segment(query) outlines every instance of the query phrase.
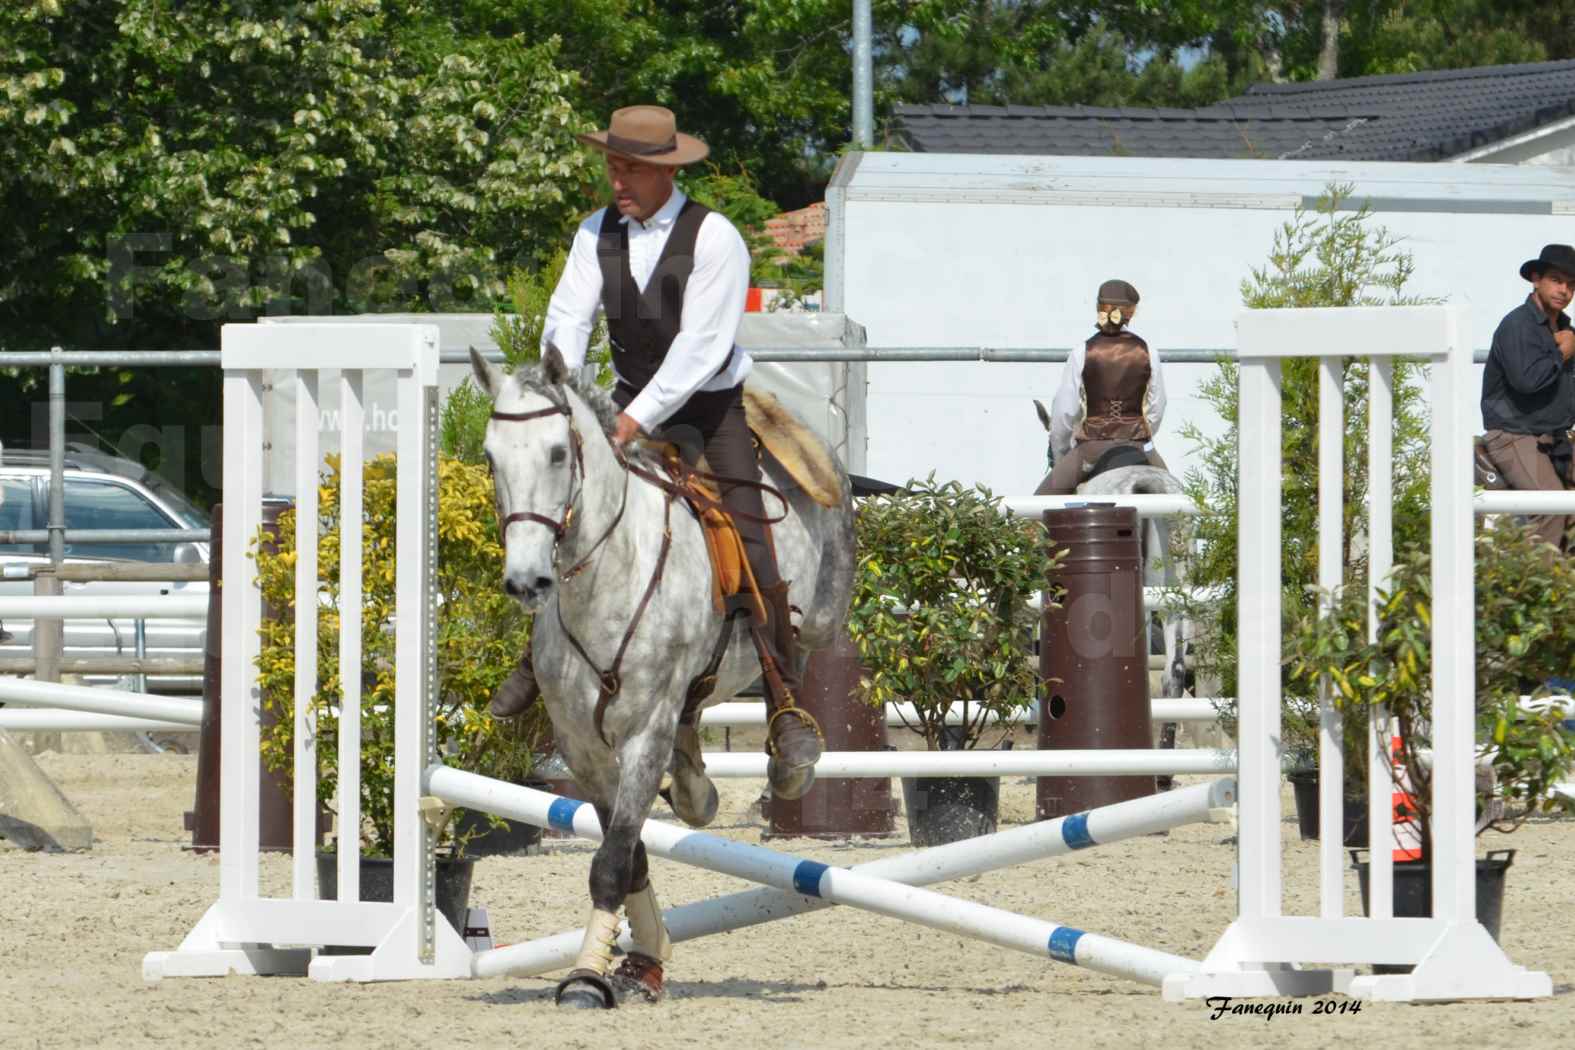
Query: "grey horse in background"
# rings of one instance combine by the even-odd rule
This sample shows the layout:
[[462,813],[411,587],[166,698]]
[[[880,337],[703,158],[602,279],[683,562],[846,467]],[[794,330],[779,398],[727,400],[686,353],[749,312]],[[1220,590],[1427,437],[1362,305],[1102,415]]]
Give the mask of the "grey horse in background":
[[[630,997],[659,999],[671,946],[650,881],[640,831],[669,771],[673,809],[690,824],[705,824],[716,814],[716,790],[704,773],[697,726],[679,726],[689,688],[723,647],[709,704],[729,699],[757,680],[761,666],[744,627],[730,632],[713,601],[711,564],[699,522],[665,487],[641,475],[660,472],[644,452],[615,450],[610,438],[616,412],[606,392],[571,377],[556,349],[548,347],[541,364],[504,375],[473,351],[475,378],[494,402],[484,446],[493,475],[504,550],[501,585],[536,615],[532,638],[534,668],[559,750],[599,817],[604,836],[590,867],[591,914],[576,967],[558,986],[559,1005],[600,1008]],[[787,496],[787,516],[772,527],[777,556],[793,605],[802,611],[800,641],[805,650],[829,646],[843,630],[851,593],[854,558],[851,494],[841,467],[841,506],[816,505],[768,456],[765,479]],[[627,908],[634,948],[610,974],[621,909]],[[778,513],[777,501],[767,496],[767,514]]]

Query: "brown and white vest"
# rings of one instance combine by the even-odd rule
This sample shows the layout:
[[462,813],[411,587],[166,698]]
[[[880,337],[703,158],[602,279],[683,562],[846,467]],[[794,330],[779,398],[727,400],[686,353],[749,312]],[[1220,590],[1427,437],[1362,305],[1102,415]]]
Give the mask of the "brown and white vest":
[[1146,442],[1153,436],[1144,410],[1152,371],[1148,346],[1143,339],[1132,333],[1124,331],[1114,335],[1098,333],[1087,341],[1082,375],[1086,415],[1076,434],[1078,441],[1102,440]]

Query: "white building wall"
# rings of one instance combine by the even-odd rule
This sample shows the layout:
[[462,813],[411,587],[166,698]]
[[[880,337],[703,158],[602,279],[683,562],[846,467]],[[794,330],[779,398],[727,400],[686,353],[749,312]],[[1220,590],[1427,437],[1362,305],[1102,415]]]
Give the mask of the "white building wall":
[[[1575,242],[1575,170],[1490,164],[1451,165],[967,156],[938,154],[869,154],[845,164],[827,198],[844,200],[828,249],[828,296],[867,328],[870,347],[1069,347],[1091,333],[1094,291],[1103,279],[1120,276],[1136,285],[1144,298],[1135,329],[1161,351],[1232,348],[1243,280],[1268,258],[1274,235],[1301,201],[1314,197],[1330,182],[1350,183],[1376,206],[1374,223],[1390,228],[1415,257],[1416,273],[1408,292],[1472,306],[1476,346],[1485,347],[1498,320],[1527,294],[1517,267],[1548,241]],[[986,484],[997,493],[1027,493],[1045,472],[1045,441],[1030,400],[1054,395],[1060,364],[873,363],[868,366],[866,473],[893,482],[926,475]],[[1183,423],[1217,435],[1224,425],[1197,394],[1213,365],[1167,366],[1170,410],[1156,444],[1177,474],[1199,465],[1192,446],[1178,436]]]

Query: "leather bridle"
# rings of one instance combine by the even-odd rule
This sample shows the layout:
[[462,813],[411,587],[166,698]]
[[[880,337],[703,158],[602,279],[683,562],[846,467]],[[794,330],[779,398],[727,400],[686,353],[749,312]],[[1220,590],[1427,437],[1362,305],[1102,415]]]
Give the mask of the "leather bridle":
[[[563,619],[561,601],[557,605],[557,615],[560,628],[573,648],[599,680],[599,694],[594,713],[594,724],[599,736],[610,746],[603,725],[606,708],[621,691],[621,664],[638,625],[660,581],[672,540],[670,522],[673,494],[669,490],[665,497],[663,539],[654,571],[620,643],[611,666],[605,669],[599,667]],[[505,546],[508,526],[521,522],[537,523],[548,528],[554,533],[554,565],[562,541],[572,524],[584,477],[583,442],[568,403],[553,401],[548,408],[522,413],[491,412],[490,419],[502,422],[526,422],[561,414],[567,420],[573,452],[569,490],[562,515],[557,520],[532,512],[512,512],[500,519],[500,545]],[[622,518],[627,507],[631,466],[615,444],[613,451],[624,468],[624,484],[619,510],[608,527],[575,564],[559,574],[560,583],[567,583],[589,565],[593,556],[610,537]]]
[[[566,402],[553,401],[548,407],[530,412],[512,413],[492,410],[489,419],[502,422],[525,422],[560,415],[567,420],[572,452],[569,486],[562,513],[555,519],[530,511],[517,511],[499,517],[499,543],[506,547],[507,528],[516,523],[535,523],[548,528],[554,535],[554,565],[557,558],[557,549],[573,524],[579,496],[583,490],[584,469],[583,440],[573,418],[572,410]],[[581,559],[568,569],[560,573],[560,582],[567,582],[586,568],[595,552],[608,540],[620,521],[627,505],[628,479],[626,474],[620,507],[612,522]]]

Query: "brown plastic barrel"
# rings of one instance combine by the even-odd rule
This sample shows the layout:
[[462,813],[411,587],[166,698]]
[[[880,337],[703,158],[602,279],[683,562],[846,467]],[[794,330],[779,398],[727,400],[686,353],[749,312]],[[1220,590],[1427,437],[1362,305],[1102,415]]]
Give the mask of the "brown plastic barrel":
[[[204,657],[203,714],[200,733],[194,809],[186,814],[187,829],[193,831],[192,850],[202,853],[218,850],[221,788],[222,692],[222,504],[213,507],[210,547],[210,589]],[[263,764],[259,777],[260,820],[259,845],[263,851],[290,851],[293,847],[293,786],[289,771],[272,772]],[[264,530],[277,541],[279,515],[292,505],[289,500],[265,499],[263,507]],[[265,604],[264,617],[289,616],[288,610],[275,610]],[[263,717],[264,733],[277,719],[275,714],[265,709]],[[320,812],[314,841],[320,846],[325,823]]]
[[[805,837],[840,840],[854,834],[875,837],[895,834],[896,805],[888,778],[819,778],[800,800],[769,799],[764,810],[770,824],[764,837]],[[833,646],[810,653],[798,703],[820,722],[828,751],[881,751],[887,747],[887,732],[884,713],[857,697],[861,666],[856,648],[844,631]]]
[[[1057,594],[1058,605],[1045,604],[1040,655],[1041,692],[1038,743],[1039,749],[1143,749],[1152,747],[1148,687],[1148,635],[1143,607],[1141,530],[1136,510],[1105,503],[1045,512],[1044,521],[1054,550],[1065,550],[1064,559],[1050,575],[1051,593]],[[1155,793],[1154,776],[1040,776],[1037,783],[1036,818],[1050,819]]]

